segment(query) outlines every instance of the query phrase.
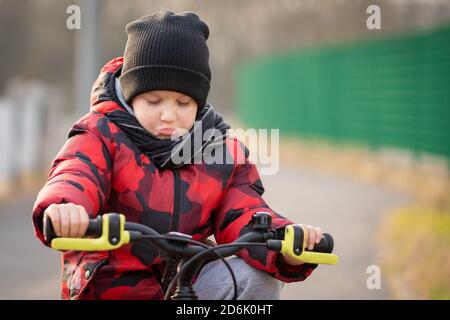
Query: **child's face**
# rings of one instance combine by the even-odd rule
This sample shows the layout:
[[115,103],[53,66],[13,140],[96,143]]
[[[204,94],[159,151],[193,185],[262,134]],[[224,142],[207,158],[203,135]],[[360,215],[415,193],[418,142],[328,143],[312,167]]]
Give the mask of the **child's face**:
[[178,92],[172,91],[148,91],[137,96],[132,100],[131,104],[134,110],[135,115],[140,124],[153,135],[161,139],[170,139],[172,135],[178,135],[183,134],[191,129],[195,121],[198,106],[196,102],[188,96]]

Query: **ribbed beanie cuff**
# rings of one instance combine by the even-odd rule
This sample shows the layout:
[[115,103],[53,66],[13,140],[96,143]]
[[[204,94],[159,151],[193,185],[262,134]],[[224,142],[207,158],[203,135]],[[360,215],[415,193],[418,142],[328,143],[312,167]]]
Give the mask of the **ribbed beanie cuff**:
[[203,107],[206,103],[208,93],[210,89],[210,81],[203,75],[193,70],[167,65],[146,65],[133,68],[127,71],[120,76],[120,80],[123,93],[125,100],[130,103],[133,97],[145,92],[155,90],[163,90],[179,92],[189,96],[197,102],[199,108]]

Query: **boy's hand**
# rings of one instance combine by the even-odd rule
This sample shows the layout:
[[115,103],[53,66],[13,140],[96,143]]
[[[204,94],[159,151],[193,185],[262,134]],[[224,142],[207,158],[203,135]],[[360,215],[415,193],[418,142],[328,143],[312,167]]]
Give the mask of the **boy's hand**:
[[[46,215],[50,218],[55,232],[57,236],[62,237],[66,237],[79,238],[84,236],[88,227],[89,223],[89,217],[84,207],[80,205],[76,205],[72,203],[65,204],[52,204],[44,211],[44,215]],[[44,221],[45,224],[45,218]]]
[[[307,247],[304,249],[313,250],[315,245],[319,243],[322,239],[323,238],[323,234],[321,228],[311,227],[313,226],[301,224],[295,224],[299,226],[300,226],[305,230],[306,240]],[[281,260],[286,263],[292,265],[300,265],[304,263],[302,262],[294,259],[288,256],[283,256],[285,255],[281,254]]]

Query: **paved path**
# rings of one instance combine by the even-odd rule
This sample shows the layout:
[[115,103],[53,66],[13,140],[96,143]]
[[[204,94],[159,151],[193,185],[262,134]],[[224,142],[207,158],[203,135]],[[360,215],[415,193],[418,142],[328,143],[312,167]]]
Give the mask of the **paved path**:
[[35,194],[24,195],[8,204],[0,204],[0,299],[59,299],[60,254],[44,246],[40,242],[34,235],[31,220],[31,212],[35,199]]
[[[281,165],[279,175],[262,177],[266,189],[265,198],[272,208],[299,223],[305,223],[320,227],[334,235],[336,244],[335,251],[342,257],[339,266],[320,266],[309,279],[303,282],[287,284],[282,294],[282,299],[388,299],[390,296],[382,276],[382,290],[368,290],[366,286],[366,268],[370,265],[378,263],[374,254],[375,245],[374,241],[375,231],[382,215],[390,208],[406,203],[409,199],[404,195],[382,188],[323,173]],[[59,299],[59,287],[60,259],[59,254],[43,246],[34,236],[31,225],[30,212],[35,199],[35,194],[22,196],[8,204],[0,205],[0,299]]]
[[366,283],[369,276],[366,272],[368,265],[379,265],[375,253],[375,233],[382,217],[391,208],[407,203],[409,199],[407,196],[394,191],[352,180],[323,173],[281,165],[278,175],[261,177],[266,190],[265,199],[272,208],[295,222],[319,226],[326,232],[331,233],[335,239],[335,251],[340,257],[340,263],[335,266],[319,266],[306,281],[287,284],[282,294],[282,299],[389,299],[390,295],[381,272],[381,290],[368,290]]

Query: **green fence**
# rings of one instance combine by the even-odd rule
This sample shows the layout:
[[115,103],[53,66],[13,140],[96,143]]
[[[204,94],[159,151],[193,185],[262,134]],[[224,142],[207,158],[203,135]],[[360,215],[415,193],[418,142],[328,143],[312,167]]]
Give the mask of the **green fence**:
[[450,157],[450,25],[432,32],[368,41],[262,58],[243,65],[239,70],[237,78],[237,107],[240,118],[248,125],[254,127],[279,128],[281,134],[293,134],[305,137],[320,137],[336,142],[357,142],[367,144],[375,148],[382,146],[393,146],[412,150],[419,154],[423,152]]

